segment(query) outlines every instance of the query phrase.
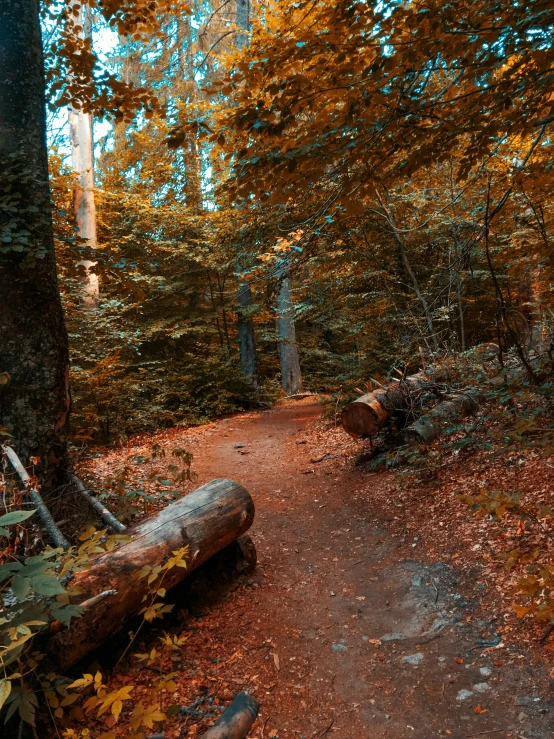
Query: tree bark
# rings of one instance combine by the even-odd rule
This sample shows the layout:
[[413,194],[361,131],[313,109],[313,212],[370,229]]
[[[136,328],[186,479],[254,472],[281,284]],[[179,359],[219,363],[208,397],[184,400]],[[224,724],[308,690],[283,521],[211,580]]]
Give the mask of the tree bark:
[[[522,339],[527,349],[539,354],[543,351],[542,322],[540,294],[540,281],[538,278],[541,269],[537,268],[533,270],[527,269],[520,277],[518,283],[518,294],[520,306],[520,312],[523,319],[522,334]],[[534,255],[535,259],[538,255]]]
[[188,545],[190,554],[186,569],[175,567],[168,571],[160,586],[168,590],[203,563],[237,539],[251,526],[254,516],[254,504],[247,491],[232,480],[219,479],[208,483],[127,532],[132,539],[115,551],[100,556],[89,569],[79,573],[71,580],[71,585],[79,588],[81,592],[74,602],[83,605],[84,613],[72,621],[69,627],[48,639],[47,652],[58,667],[63,669],[74,664],[110,636],[121,629],[126,619],[140,611],[145,605],[143,597],[150,592],[146,577],[140,579],[136,577],[145,565],[155,566],[162,563],[177,549]]
[[249,314],[252,306],[252,293],[248,284],[239,279],[239,287],[237,295],[238,309],[238,325],[240,365],[242,375],[251,383],[254,390],[257,390],[257,367],[255,342],[253,321]]
[[91,495],[82,482],[76,475],[71,475],[71,480],[74,486],[80,494],[87,502],[94,511],[98,514],[100,518],[113,533],[122,533],[126,531],[127,527],[120,522],[101,502],[92,495]]
[[348,405],[343,409],[341,418],[343,427],[352,437],[370,437],[382,429],[390,418],[400,414],[404,415],[409,411],[413,403],[433,384],[429,375],[422,371],[397,382],[392,383],[360,397]]
[[[73,193],[74,208],[78,237],[88,242],[92,249],[97,247],[96,215],[94,189],[93,123],[91,114],[72,106],[69,110],[69,127],[72,150],[71,155],[72,166],[75,179]],[[85,285],[83,293],[83,307],[87,309],[93,309],[97,307],[99,288],[98,276],[89,270],[96,264],[91,260],[81,260],[77,266],[83,266],[86,272],[85,277]],[[79,3],[76,7],[77,15],[74,22],[82,28],[80,34],[83,39],[90,38],[91,32],[90,9],[85,5]]]
[[466,392],[451,395],[439,403],[428,413],[421,416],[404,431],[404,438],[409,443],[415,444],[430,443],[440,436],[451,423],[475,412],[479,404],[475,392]]
[[9,373],[10,381],[0,389],[0,423],[12,436],[12,445],[25,465],[31,456],[41,457],[37,471],[45,487],[58,484],[67,464],[67,437],[70,402],[68,385],[69,375],[68,343],[57,280],[52,229],[45,123],[45,87],[38,0],[0,3],[0,198],[3,207],[0,211],[0,371]]
[[[198,132],[187,130],[185,139],[186,143],[187,157],[185,165],[186,187],[186,204],[196,213],[200,213],[203,209],[202,166],[201,154],[198,143]],[[182,72],[187,79],[188,105],[195,105],[198,95],[198,85],[195,75],[193,45],[193,35],[191,18],[188,14],[184,20],[185,28],[185,37],[187,42],[186,51],[186,59],[182,53],[179,57]]]
[[[237,27],[247,32],[250,30],[250,0],[236,0],[236,23]],[[243,46],[248,45],[248,37],[247,33],[237,33],[236,38],[236,46],[239,48],[243,48]]]
[[[252,292],[250,286],[244,281],[239,278],[238,283],[237,304],[240,365],[242,375],[250,382],[255,393],[258,387],[256,349],[255,342],[254,323],[250,314],[252,303]],[[250,0],[236,0],[236,24],[238,28],[248,32],[250,26]],[[238,48],[242,48],[247,45],[249,40],[247,33],[237,33],[235,43]],[[242,272],[239,262],[238,271]]]
[[302,377],[296,340],[294,313],[294,306],[292,301],[290,271],[288,258],[282,265],[278,279],[277,304],[278,317],[277,322],[277,331],[279,339],[279,351],[281,371],[281,386],[287,395],[292,395],[304,392]]
[[245,739],[249,732],[258,714],[259,705],[257,700],[251,696],[245,693],[239,693],[222,715],[210,729],[202,735],[201,739]]

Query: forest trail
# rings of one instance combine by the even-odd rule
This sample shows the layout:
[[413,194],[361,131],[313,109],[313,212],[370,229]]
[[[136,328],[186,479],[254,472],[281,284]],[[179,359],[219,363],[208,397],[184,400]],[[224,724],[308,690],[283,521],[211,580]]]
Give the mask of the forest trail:
[[[255,499],[256,517],[251,533],[258,551],[258,568],[250,580],[233,589],[217,606],[186,619],[184,626],[189,639],[182,653],[181,673],[188,689],[225,684],[220,694],[225,700],[240,689],[251,691],[261,702],[261,714],[251,735],[259,739],[328,736],[385,739],[477,736],[535,738],[552,736],[554,707],[540,698],[547,686],[547,671],[525,654],[499,645],[494,620],[479,612],[475,590],[445,563],[426,561],[424,552],[416,551],[410,541],[389,532],[393,507],[402,505],[391,499],[388,512],[372,505],[371,490],[389,476],[383,473],[367,475],[342,456],[316,463],[309,428],[321,414],[321,407],[312,400],[291,401],[265,412],[239,415],[199,429],[171,432],[173,441],[185,444],[194,452],[194,466],[201,484],[217,477],[230,477],[242,483]],[[170,733],[166,737],[191,736],[196,734]]]

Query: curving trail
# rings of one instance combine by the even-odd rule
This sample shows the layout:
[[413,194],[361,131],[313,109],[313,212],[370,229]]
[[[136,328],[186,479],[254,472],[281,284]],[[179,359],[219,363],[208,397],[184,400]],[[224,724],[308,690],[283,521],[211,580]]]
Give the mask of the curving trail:
[[[192,449],[200,484],[216,477],[232,477],[244,485],[254,497],[257,513],[251,533],[258,550],[259,568],[252,578],[231,591],[221,603],[195,618],[187,617],[184,627],[190,638],[182,653],[183,685],[210,689],[220,680],[220,696],[226,700],[243,688],[253,693],[261,704],[261,714],[250,736],[265,739],[336,737],[340,739],[415,739],[480,737],[534,739],[554,736],[554,705],[544,697],[549,687],[547,669],[516,649],[499,646],[494,622],[479,610],[475,589],[445,563],[425,561],[425,553],[389,530],[393,516],[410,515],[391,500],[388,511],[372,505],[371,487],[383,484],[386,474],[364,475],[343,457],[314,462],[314,444],[309,425],[321,415],[321,406],[308,399],[287,403],[269,411],[235,416],[200,430],[177,432],[171,439]],[[168,726],[167,737],[196,736],[194,726],[189,732]]]

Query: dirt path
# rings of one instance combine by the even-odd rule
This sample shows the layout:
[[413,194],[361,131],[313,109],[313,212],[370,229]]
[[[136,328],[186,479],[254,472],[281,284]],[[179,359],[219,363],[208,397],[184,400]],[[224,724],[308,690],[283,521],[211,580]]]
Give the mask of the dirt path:
[[[219,422],[199,437],[176,438],[194,451],[194,465],[201,483],[217,477],[233,477],[252,493],[258,513],[251,533],[258,549],[259,567],[255,575],[202,618],[186,622],[189,638],[181,660],[188,687],[205,688],[221,678],[224,682],[223,698],[242,688],[253,692],[263,705],[253,736],[259,739],[334,736],[341,738],[391,739],[444,737],[516,737],[529,739],[554,736],[554,704],[544,698],[549,687],[546,668],[534,664],[528,655],[502,645],[493,620],[479,612],[474,582],[461,582],[447,563],[428,563],[413,536],[391,535],[390,524],[401,503],[392,500],[387,511],[373,507],[370,489],[386,476],[362,474],[345,458],[313,462],[315,451],[305,430],[320,414],[320,407],[309,400]],[[196,731],[182,728],[165,736],[192,736]],[[213,677],[201,672],[206,659],[214,663]]]

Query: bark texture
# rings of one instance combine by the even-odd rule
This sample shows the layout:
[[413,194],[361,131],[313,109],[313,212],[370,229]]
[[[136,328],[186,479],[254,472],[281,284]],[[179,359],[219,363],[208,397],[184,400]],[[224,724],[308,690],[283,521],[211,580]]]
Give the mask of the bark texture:
[[68,388],[69,366],[67,338],[57,280],[52,230],[45,123],[44,74],[38,0],[0,3],[0,367],[11,379],[0,388],[0,423],[12,436],[12,444],[23,463],[27,464],[30,455],[41,457],[38,473],[47,486],[56,483],[57,473],[66,467],[67,457],[66,442],[70,401]]
[[392,383],[360,397],[348,405],[343,409],[341,418],[343,427],[352,437],[369,437],[381,430],[390,418],[408,412],[415,401],[433,384],[431,378],[424,372],[420,372],[401,381]]
[[[250,26],[250,0],[236,0],[236,23],[239,28],[249,32]],[[238,33],[236,37],[236,45],[240,48],[248,44],[248,35],[245,33]]]
[[404,438],[409,443],[422,443],[429,444],[441,435],[446,428],[454,421],[461,419],[477,410],[479,405],[475,392],[466,392],[451,395],[436,405],[431,412],[423,415],[404,431]]
[[302,377],[296,340],[294,306],[292,301],[290,271],[289,264],[287,260],[281,268],[278,281],[277,302],[278,317],[277,322],[277,329],[279,341],[279,351],[281,371],[281,386],[287,395],[299,394],[304,392]]
[[90,494],[80,479],[74,475],[71,475],[71,480],[75,488],[112,532],[118,533],[122,533],[126,531],[127,527],[120,522],[100,501]]
[[254,517],[254,504],[248,492],[233,480],[218,479],[208,483],[127,532],[133,538],[114,552],[100,556],[89,569],[77,574],[71,582],[71,586],[78,586],[82,593],[74,601],[84,606],[84,612],[69,627],[51,637],[47,646],[47,652],[59,668],[70,667],[110,636],[121,629],[126,619],[139,612],[144,605],[143,597],[149,592],[148,578],[137,579],[136,575],[146,565],[154,566],[163,563],[173,551],[189,545],[190,555],[186,569],[175,567],[167,572],[162,585],[167,591],[191,572],[234,541],[250,528]]
[[247,284],[239,282],[239,287],[237,295],[238,309],[238,328],[241,374],[250,381],[255,389],[257,386],[257,369],[256,352],[253,321],[249,314],[252,307],[252,293],[250,288]]
[[201,739],[245,739],[249,732],[258,714],[259,705],[256,699],[245,693],[238,694],[230,705],[212,727],[202,735]]
[[[251,384],[254,390],[257,391],[257,365],[254,324],[250,313],[253,301],[251,288],[247,283],[239,279],[239,286],[237,294],[238,311],[237,309],[238,321],[239,349],[241,373]],[[250,26],[250,0],[236,0],[236,23],[238,28],[248,32]],[[236,33],[236,46],[241,48],[248,44],[248,33]],[[242,271],[238,263],[238,272]]]

